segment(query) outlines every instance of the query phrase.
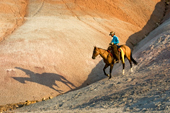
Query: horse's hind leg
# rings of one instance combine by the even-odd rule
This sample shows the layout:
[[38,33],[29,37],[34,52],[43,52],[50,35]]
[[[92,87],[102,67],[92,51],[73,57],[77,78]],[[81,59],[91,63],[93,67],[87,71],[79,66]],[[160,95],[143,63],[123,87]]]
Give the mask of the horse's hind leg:
[[132,66],[132,62],[129,60],[131,72],[133,72]]
[[123,66],[123,70],[122,73],[124,76],[125,70],[125,63],[122,62]]
[[131,72],[133,72],[132,66],[132,62],[131,59],[128,58],[128,60],[130,64]]
[[123,69],[122,73],[124,76],[125,70],[125,64],[124,60],[121,59],[122,65],[123,65]]
[[131,72],[133,72],[132,67],[131,55],[130,54],[125,56],[127,57],[127,58],[130,64]]
[[123,76],[125,72],[124,68],[125,70],[125,64],[124,55],[121,56],[121,60],[123,67],[122,75],[123,73]]
[[124,60],[125,56],[124,53],[121,49],[121,59],[123,66],[123,70],[122,74],[124,75],[125,71],[124,68],[125,70],[125,58]]

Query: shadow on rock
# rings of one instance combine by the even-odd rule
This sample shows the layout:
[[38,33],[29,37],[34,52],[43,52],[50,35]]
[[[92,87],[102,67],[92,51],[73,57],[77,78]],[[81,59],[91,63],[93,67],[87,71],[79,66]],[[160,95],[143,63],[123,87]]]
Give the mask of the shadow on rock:
[[151,16],[150,17],[150,18],[144,27],[138,32],[137,32],[130,36],[126,42],[126,45],[130,47],[132,49],[137,43],[143,39],[152,31],[157,27],[158,27],[161,21],[160,18],[161,18],[165,15],[162,13],[162,10],[164,10],[162,6],[164,6],[165,3],[164,0],[161,0],[161,2],[157,3],[153,12]]
[[89,74],[87,79],[79,88],[86,86],[90,84],[98,81],[102,79],[108,77],[104,75],[103,69],[105,64],[104,63],[102,59],[96,66],[96,67],[93,68],[90,74]]
[[34,82],[48,87],[60,93],[64,92],[62,91],[64,90],[58,90],[53,87],[53,86],[57,86],[59,88],[61,87],[57,85],[56,81],[62,82],[64,84],[72,90],[73,88],[71,87],[74,87],[75,90],[76,86],[72,83],[62,76],[54,73],[43,73],[41,74],[32,72],[32,71],[18,67],[14,67],[17,69],[24,71],[29,77],[11,77],[14,79],[24,84],[27,81]]

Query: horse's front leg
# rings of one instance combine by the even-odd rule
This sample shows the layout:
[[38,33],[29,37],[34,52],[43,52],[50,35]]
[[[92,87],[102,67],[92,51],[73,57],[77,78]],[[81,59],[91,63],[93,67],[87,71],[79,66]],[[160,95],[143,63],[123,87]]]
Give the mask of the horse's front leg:
[[109,80],[111,77],[111,75],[114,64],[111,64],[110,67],[110,73]]
[[110,65],[105,64],[104,68],[103,69],[104,74],[107,76],[109,76],[109,74],[106,74],[105,69]]

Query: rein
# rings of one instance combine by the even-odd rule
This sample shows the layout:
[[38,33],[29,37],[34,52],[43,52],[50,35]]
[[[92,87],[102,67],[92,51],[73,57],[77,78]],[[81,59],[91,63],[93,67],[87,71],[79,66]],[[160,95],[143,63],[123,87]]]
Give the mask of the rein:
[[107,50],[111,56],[112,58],[113,56],[113,55],[110,50]]
[[113,56],[113,55],[110,50],[106,50],[99,48],[100,49],[104,51],[104,52],[100,51],[100,55],[104,56],[105,52],[109,52],[108,53],[108,56],[110,54],[112,58]]

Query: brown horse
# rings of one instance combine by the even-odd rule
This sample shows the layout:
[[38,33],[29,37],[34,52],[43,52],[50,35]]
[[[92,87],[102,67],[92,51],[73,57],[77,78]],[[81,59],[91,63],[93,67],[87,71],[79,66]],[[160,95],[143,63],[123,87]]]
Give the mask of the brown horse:
[[[94,47],[92,58],[93,59],[94,59],[99,55],[102,57],[105,63],[105,65],[103,69],[105,75],[109,77],[109,80],[111,78],[111,74],[114,64],[114,60],[111,54],[111,53],[106,50],[96,47]],[[109,65],[110,67],[110,75],[108,74],[106,74],[105,70]]]
[[108,51],[109,49],[112,53],[114,58],[118,60],[121,60],[123,65],[123,72],[122,72],[124,76],[125,62],[124,58],[125,56],[128,60],[130,64],[131,69],[131,73],[133,71],[132,68],[132,61],[136,66],[137,64],[137,63],[132,56],[132,54],[131,50],[128,46],[124,45],[121,45],[119,49],[118,50],[118,46],[114,44],[112,46],[111,44],[108,48]]

